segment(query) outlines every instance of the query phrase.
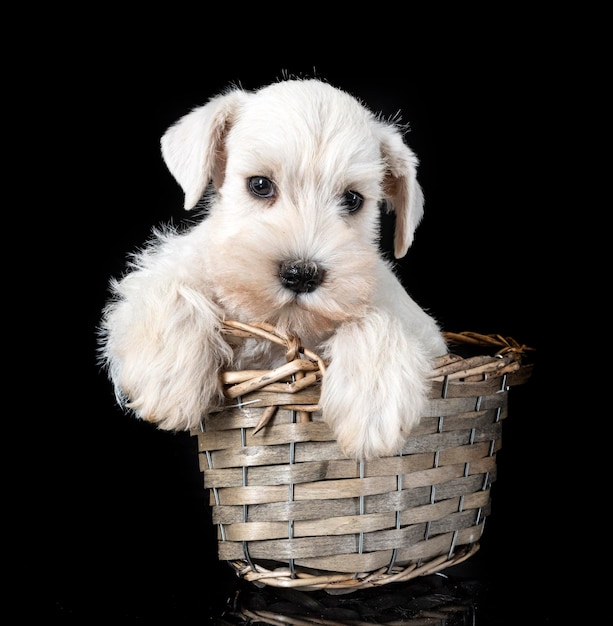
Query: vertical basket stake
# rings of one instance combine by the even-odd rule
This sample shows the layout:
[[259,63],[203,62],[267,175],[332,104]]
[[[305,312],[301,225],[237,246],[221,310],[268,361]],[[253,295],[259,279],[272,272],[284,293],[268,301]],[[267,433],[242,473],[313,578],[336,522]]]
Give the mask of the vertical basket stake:
[[[256,569],[251,559],[248,548],[248,542],[243,539],[242,545],[244,557],[252,571],[256,573]],[[241,439],[241,447],[246,448],[246,429],[242,425],[240,429]],[[247,466],[242,466],[242,486],[246,487],[248,482],[247,473]],[[243,521],[245,524],[248,520],[248,504],[242,504],[243,514]],[[242,408],[242,399],[239,395],[237,399],[238,408]]]
[[[289,465],[295,465],[295,441],[291,441],[289,447]],[[288,522],[288,538],[291,542],[293,538],[294,532],[294,520],[291,518]],[[288,561],[291,579],[296,577],[294,558],[290,558]],[[297,421],[297,417],[302,422],[302,415],[298,416],[298,415],[304,413],[293,410],[292,409],[291,414],[292,423],[295,424]],[[294,484],[293,482],[288,485],[289,494],[288,492],[288,498],[289,502],[294,502]]]

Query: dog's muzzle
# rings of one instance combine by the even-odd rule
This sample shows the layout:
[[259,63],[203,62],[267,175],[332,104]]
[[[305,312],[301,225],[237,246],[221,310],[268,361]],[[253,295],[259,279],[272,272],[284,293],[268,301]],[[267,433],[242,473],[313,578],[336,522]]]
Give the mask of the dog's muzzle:
[[297,260],[285,260],[280,263],[279,270],[279,275],[282,285],[298,294],[303,293],[309,293],[315,290],[321,283],[325,273],[323,269],[319,267],[317,263],[313,261]]

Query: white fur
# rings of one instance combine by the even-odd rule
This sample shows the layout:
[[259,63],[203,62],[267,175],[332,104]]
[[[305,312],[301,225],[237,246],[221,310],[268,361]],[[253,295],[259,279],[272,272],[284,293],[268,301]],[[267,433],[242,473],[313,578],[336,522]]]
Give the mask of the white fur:
[[[192,209],[205,193],[208,197],[207,216],[185,232],[168,228],[157,233],[147,247],[134,255],[125,277],[111,283],[112,296],[103,313],[99,349],[121,404],[163,429],[180,430],[196,427],[204,414],[224,403],[218,375],[224,368],[272,367],[272,357],[261,344],[228,345],[219,330],[224,319],[271,323],[300,335],[303,344],[330,360],[320,391],[322,411],[345,454],[358,459],[397,453],[425,407],[432,358],[447,351],[436,322],[410,298],[378,250],[380,203],[384,199],[396,218],[394,249],[396,258],[405,255],[423,213],[423,197],[416,178],[417,158],[403,140],[401,128],[372,114],[352,96],[323,82],[313,79],[280,81],[253,93],[233,88],[192,111],[167,130],[161,141],[163,159],[185,193],[185,209]],[[295,259],[315,261],[325,273],[322,283],[313,291],[298,294],[280,282],[280,262]],[[268,199],[250,193],[247,181],[256,175],[272,180],[276,194]],[[341,198],[349,189],[365,199],[356,213],[347,212]]]

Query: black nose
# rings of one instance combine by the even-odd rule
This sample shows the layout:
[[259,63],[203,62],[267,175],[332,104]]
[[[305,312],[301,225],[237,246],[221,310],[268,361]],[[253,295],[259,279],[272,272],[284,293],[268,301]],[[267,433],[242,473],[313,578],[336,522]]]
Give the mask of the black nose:
[[308,293],[314,291],[321,283],[325,272],[318,266],[316,262],[301,260],[287,260],[280,263],[279,274],[280,279],[283,286],[297,293]]

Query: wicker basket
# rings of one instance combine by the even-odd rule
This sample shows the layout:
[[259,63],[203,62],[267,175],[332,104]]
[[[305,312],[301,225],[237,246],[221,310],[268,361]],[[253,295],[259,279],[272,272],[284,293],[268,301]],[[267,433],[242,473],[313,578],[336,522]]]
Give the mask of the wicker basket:
[[240,577],[256,584],[343,593],[430,574],[463,561],[476,552],[490,506],[490,488],[496,477],[496,452],[500,449],[502,420],[507,416],[508,389],[529,379],[532,366],[521,362],[527,348],[501,336],[445,333],[449,345],[476,346],[495,354],[462,357],[452,353],[437,359],[432,377],[429,409],[398,455],[361,462],[344,458],[318,408],[320,380],[325,374],[325,364],[317,355],[302,347],[296,337],[278,335],[271,326],[227,322],[223,331],[231,335],[275,342],[285,347],[288,363],[271,371],[229,371],[222,374],[228,400],[225,410],[206,415],[201,432],[197,431],[200,465],[210,497],[213,521],[218,529],[218,559],[228,562]]

